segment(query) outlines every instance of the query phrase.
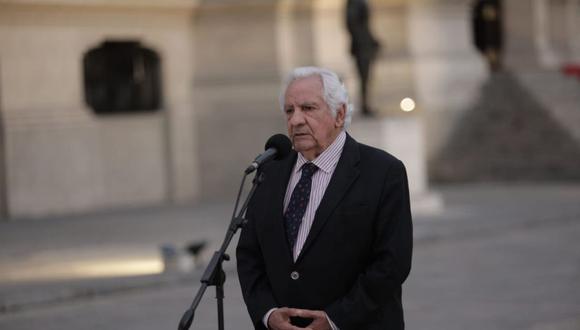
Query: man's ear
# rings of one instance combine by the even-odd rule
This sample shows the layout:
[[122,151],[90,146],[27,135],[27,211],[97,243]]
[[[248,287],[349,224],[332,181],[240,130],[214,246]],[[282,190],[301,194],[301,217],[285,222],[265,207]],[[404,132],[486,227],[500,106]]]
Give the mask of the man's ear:
[[344,127],[345,123],[346,111],[346,104],[342,104],[337,110],[337,112],[335,122],[335,127],[340,128]]

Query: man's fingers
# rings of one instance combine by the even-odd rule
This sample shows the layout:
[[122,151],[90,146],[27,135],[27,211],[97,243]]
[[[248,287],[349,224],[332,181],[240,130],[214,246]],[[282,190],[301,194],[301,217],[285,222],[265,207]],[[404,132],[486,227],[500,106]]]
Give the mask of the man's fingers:
[[309,330],[313,330],[309,327],[305,328],[299,327],[293,325],[289,323],[282,328],[280,329],[285,330],[304,330],[308,329]]
[[302,309],[292,308],[286,308],[285,311],[287,314],[288,315],[294,317],[302,317],[303,315],[303,311],[306,311]]
[[282,330],[304,330],[305,328],[298,327],[293,325],[289,323],[284,323],[286,324],[281,325],[279,329]]
[[284,307],[276,310],[275,312],[278,312],[278,314],[285,318],[288,318],[292,316],[296,316],[296,311],[299,309]]
[[[317,310],[313,310],[301,309],[284,307],[280,308],[273,312],[270,318],[269,323],[272,329],[279,330],[312,330],[319,329],[320,324],[327,322],[325,312]],[[310,325],[305,328],[298,327],[290,324],[289,319],[290,317],[294,317],[309,318],[314,320]]]
[[296,313],[291,315],[305,318],[311,318],[315,319],[325,317],[325,313],[323,311],[319,311],[303,309],[294,309],[294,311],[292,312]]

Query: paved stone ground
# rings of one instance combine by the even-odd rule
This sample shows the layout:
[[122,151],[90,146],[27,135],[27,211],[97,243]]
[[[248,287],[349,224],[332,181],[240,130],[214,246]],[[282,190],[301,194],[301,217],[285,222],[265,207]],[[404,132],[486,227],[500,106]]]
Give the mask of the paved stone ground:
[[[445,200],[446,208],[437,214],[423,214],[415,218],[415,248],[413,269],[404,289],[407,329],[436,330],[493,329],[580,330],[580,185],[538,185],[471,185],[437,188]],[[200,268],[190,272],[120,278],[71,279],[75,274],[60,273],[61,279],[46,279],[55,272],[47,265],[54,263],[66,270],[75,263],[91,261],[100,262],[103,255],[130,258],[156,255],[159,245],[164,243],[183,244],[189,240],[206,239],[211,242],[207,255],[221,242],[232,206],[226,203],[190,207],[137,210],[70,218],[0,223],[0,329],[175,329],[183,311],[190,303],[199,285]],[[225,265],[228,276],[226,287],[226,329],[249,329],[250,325],[241,296],[232,261]],[[201,304],[192,329],[217,329],[214,292],[209,290]],[[27,273],[27,282],[13,277]]]

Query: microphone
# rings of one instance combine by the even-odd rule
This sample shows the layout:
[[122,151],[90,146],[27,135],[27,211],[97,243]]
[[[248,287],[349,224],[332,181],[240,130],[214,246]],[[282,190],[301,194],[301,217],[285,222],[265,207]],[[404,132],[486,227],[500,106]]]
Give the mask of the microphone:
[[245,174],[249,174],[256,170],[263,164],[273,159],[277,159],[276,160],[285,158],[290,152],[292,147],[290,140],[285,135],[281,134],[275,134],[269,138],[265,145],[265,150],[262,154],[258,155],[249,167],[245,170]]

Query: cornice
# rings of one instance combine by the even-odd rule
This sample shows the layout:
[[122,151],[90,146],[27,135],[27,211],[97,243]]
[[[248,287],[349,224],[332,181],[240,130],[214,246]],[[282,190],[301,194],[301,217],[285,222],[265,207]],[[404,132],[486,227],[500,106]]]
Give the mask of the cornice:
[[32,7],[36,6],[41,7],[93,7],[111,8],[113,9],[117,8],[122,9],[130,8],[143,9],[170,9],[189,10],[197,8],[199,6],[200,0],[0,0],[0,6],[21,6]]

